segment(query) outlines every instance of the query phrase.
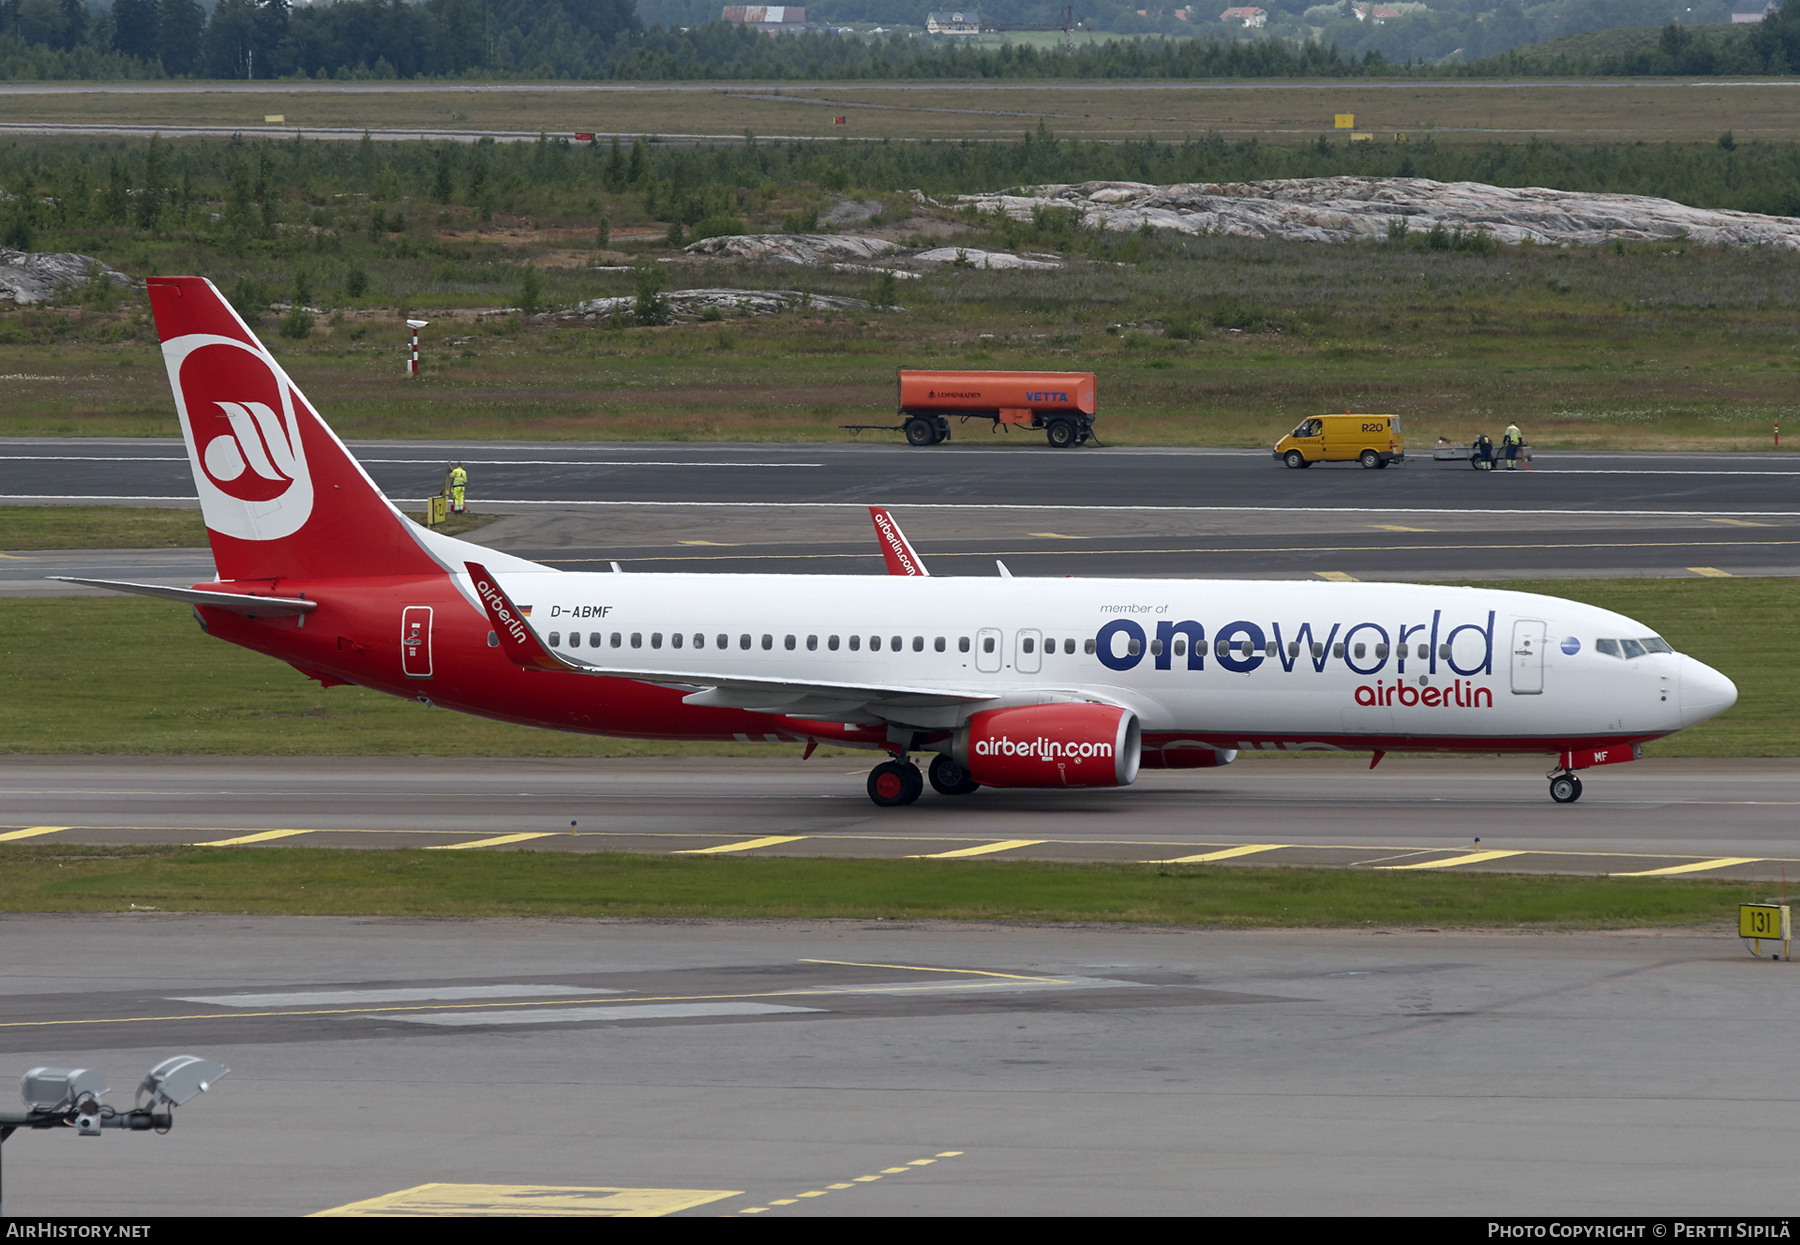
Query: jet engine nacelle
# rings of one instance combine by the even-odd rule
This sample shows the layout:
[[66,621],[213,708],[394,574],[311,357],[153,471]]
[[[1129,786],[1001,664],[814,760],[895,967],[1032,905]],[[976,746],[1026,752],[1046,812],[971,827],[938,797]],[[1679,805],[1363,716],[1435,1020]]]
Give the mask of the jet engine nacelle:
[[997,709],[975,714],[953,739],[952,756],[974,781],[986,786],[1006,788],[1117,787],[1131,784],[1139,773],[1142,732],[1135,712],[1099,703],[1075,702]]

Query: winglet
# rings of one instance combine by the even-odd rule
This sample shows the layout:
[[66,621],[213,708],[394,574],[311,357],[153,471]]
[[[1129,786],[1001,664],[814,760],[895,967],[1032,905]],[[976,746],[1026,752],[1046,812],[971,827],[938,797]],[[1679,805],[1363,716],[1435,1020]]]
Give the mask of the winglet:
[[886,508],[870,506],[869,510],[876,530],[889,575],[929,577],[929,573]]
[[477,563],[466,562],[467,568],[499,642],[499,646],[516,665],[529,670],[574,670],[578,669],[550,652],[539,640],[525,620],[525,615],[509,599],[486,568]]

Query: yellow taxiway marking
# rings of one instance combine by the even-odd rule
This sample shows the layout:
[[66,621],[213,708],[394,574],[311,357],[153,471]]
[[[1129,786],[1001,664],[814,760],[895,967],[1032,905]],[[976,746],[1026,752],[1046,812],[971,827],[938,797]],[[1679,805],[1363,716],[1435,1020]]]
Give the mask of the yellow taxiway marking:
[[882,1169],[882,1175],[893,1174],[903,1174],[909,1172],[911,1168],[904,1166],[899,1166]]
[[1391,870],[1412,870],[1441,868],[1481,862],[1524,854],[1521,850],[1490,850],[1474,852],[1442,859],[1398,866],[1376,866],[1376,868]]
[[1734,577],[1731,573],[1717,568],[1697,566],[1686,568],[1696,574],[1703,577]]
[[1609,874],[1615,877],[1637,877],[1666,876],[1713,870],[1742,864],[1759,862],[1762,858],[1744,858],[1726,857],[1642,871]]
[[1005,840],[938,853],[916,855],[907,858],[928,859],[953,859],[979,856],[1042,844],[1045,840]]
[[1277,850],[1293,845],[1277,844],[1251,844],[1199,854],[1170,859],[1140,862],[1148,864],[1200,863],[1239,857],[1272,850]]
[[1377,530],[1417,533],[1434,531],[1436,529],[1427,529],[1397,525],[1385,524],[1370,525]]
[[0,833],[0,842],[14,841],[62,831],[72,828],[65,826],[35,826]]
[[740,1195],[741,1191],[721,1190],[430,1183],[314,1213],[314,1217],[579,1216],[620,1217],[658,1217]]
[[425,850],[461,850],[497,846],[551,836],[550,832],[532,832],[505,835],[461,843],[428,846]]
[[770,836],[705,848],[676,850],[670,854],[714,854],[745,851],[797,841],[807,836]]
[[1723,524],[1745,527],[1764,527],[1775,526],[1770,524],[1731,518],[1716,517],[1707,519],[1706,521]]
[[1321,579],[1336,582],[1358,582],[1355,577],[1341,571],[1319,571],[1314,573]]
[[1027,534],[1033,537],[1066,540],[1084,540],[1089,538],[1084,537],[1044,531],[1045,532],[1031,532]]
[[249,834],[225,839],[194,843],[192,846],[223,847],[268,841],[312,833],[310,829],[279,829]]
[[853,1182],[860,1183],[879,1181],[882,1177],[878,1175],[865,1175],[853,1178]]
[[982,968],[938,968],[924,964],[865,964],[859,959],[803,959],[800,964],[834,964],[839,968],[889,968],[904,973],[955,973],[961,977],[1003,977],[1008,981],[1063,981],[1058,977],[1038,977],[1033,973],[994,973]]

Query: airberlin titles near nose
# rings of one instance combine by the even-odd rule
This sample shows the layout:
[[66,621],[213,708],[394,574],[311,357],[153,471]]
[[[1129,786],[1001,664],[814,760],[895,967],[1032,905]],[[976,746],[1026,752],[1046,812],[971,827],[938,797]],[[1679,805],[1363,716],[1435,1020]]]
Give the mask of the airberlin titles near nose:
[[[566,573],[420,528],[397,511],[209,281],[154,277],[147,283],[219,575],[189,590],[110,584],[190,602],[208,634],[281,659],[324,685],[357,684],[455,710],[553,729],[662,739],[832,742],[882,753],[867,788],[878,805],[910,804],[925,784],[910,756],[931,756],[930,782],[941,794],[966,796],[981,786],[1091,787],[1128,785],[1141,767],[1192,768],[1230,763],[1240,739],[1281,747],[1560,754],[1565,770],[1617,755],[1730,707],[1736,689],[1719,673],[1670,649],[1629,618],[1577,603],[1525,593],[1391,584],[932,577],[886,513],[873,514],[891,574],[875,577]],[[1580,782],[1563,772],[1552,796],[1576,799]]]

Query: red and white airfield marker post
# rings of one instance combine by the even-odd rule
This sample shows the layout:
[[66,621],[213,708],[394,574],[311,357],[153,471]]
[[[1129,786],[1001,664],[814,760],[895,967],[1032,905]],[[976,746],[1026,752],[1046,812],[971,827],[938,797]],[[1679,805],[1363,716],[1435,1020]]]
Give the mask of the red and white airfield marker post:
[[406,323],[412,331],[411,344],[411,354],[409,362],[409,375],[415,379],[419,373],[419,331],[431,322],[422,320],[408,319]]

